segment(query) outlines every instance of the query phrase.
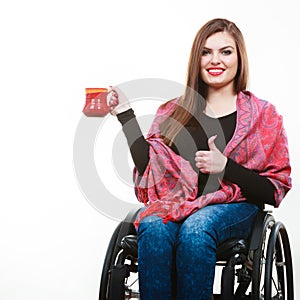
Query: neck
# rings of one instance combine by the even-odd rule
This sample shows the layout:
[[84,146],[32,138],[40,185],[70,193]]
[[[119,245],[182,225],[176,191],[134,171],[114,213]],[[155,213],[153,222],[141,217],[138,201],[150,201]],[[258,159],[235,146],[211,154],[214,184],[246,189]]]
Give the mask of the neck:
[[236,101],[237,95],[234,91],[233,88],[226,88],[226,87],[222,89],[209,89],[208,94],[206,100],[206,104],[207,104],[204,112],[209,116],[214,117],[219,117],[224,116],[233,112],[236,110]]

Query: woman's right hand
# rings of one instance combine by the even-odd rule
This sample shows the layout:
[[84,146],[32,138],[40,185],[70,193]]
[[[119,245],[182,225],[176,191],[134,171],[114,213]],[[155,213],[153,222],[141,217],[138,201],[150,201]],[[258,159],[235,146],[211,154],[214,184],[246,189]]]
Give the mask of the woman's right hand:
[[120,88],[116,86],[112,86],[110,90],[111,94],[112,93],[108,103],[111,110],[111,114],[114,115],[116,115],[125,111],[126,111],[131,108],[130,103],[127,97],[124,93]]

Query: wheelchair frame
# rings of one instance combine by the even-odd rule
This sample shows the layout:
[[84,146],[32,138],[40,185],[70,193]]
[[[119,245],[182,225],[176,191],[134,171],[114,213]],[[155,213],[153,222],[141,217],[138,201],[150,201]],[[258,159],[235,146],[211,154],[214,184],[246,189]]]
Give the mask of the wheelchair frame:
[[[291,252],[289,239],[286,228],[282,222],[276,221],[273,215],[268,211],[260,211],[256,217],[249,240],[239,239],[231,239],[226,241],[217,248],[217,261],[216,266],[221,266],[222,269],[220,293],[213,295],[215,300],[220,299],[229,300],[237,299],[272,300],[281,299],[294,300],[293,269]],[[114,232],[109,243],[103,265],[100,285],[99,300],[120,300],[139,299],[138,282],[138,253],[136,236],[136,232],[133,224],[137,211],[131,211],[122,222],[119,223]]]

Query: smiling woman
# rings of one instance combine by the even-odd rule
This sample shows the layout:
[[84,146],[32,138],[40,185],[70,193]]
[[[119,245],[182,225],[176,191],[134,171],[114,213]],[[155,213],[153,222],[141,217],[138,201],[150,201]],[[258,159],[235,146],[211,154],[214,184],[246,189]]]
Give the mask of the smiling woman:
[[236,49],[235,42],[233,38],[229,33],[225,32],[218,32],[209,37],[206,41],[201,60],[201,75],[203,80],[206,85],[208,85],[208,89],[212,90],[216,88],[226,87],[231,90],[233,95],[235,93],[234,80],[237,72],[238,62],[238,57]]
[[[113,112],[121,123],[129,145],[135,166],[134,173],[136,196],[145,206],[139,214],[135,223],[138,238],[139,280],[141,299],[145,300],[150,299],[209,299],[212,295],[217,246],[230,238],[248,238],[255,216],[267,203],[277,207],[291,187],[289,153],[282,118],[271,103],[260,99],[246,89],[248,78],[248,63],[245,44],[242,33],[234,23],[225,19],[214,19],[204,24],[196,35],[191,51],[187,74],[187,84],[183,95],[168,101],[159,107],[146,139],[143,137],[129,100],[119,87],[114,87],[111,101],[120,103],[113,107]],[[195,264],[202,268],[194,268]]]
[[[235,80],[238,68],[238,55],[235,41],[232,35],[227,32],[217,32],[209,37],[206,41],[202,55],[201,62],[201,76],[203,81],[208,87],[206,102],[210,110],[205,109],[206,114],[219,117],[234,112],[236,109],[236,95]],[[221,90],[223,95],[222,99],[219,97]],[[213,115],[209,112],[212,111]]]

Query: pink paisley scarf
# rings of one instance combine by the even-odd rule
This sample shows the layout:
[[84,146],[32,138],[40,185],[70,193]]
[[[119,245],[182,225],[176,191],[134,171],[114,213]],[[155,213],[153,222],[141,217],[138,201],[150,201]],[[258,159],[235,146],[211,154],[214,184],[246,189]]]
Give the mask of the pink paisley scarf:
[[[134,168],[135,189],[138,200],[144,203],[146,207],[140,214],[135,224],[136,228],[142,218],[154,214],[162,218],[164,222],[170,221],[180,221],[201,208],[207,205],[221,203],[239,202],[245,200],[239,187],[232,183],[220,180],[221,186],[220,190],[197,197],[198,175],[193,169],[189,162],[173,152],[170,147],[166,146],[160,137],[159,130],[159,125],[163,119],[169,116],[179,98],[175,98],[159,108],[147,136],[147,140],[150,145],[149,155],[150,159],[143,176],[138,176],[138,172]],[[250,169],[256,170],[260,174],[267,177],[275,187],[275,193],[276,207],[278,207],[284,197],[291,187],[290,166],[287,139],[283,126],[282,118],[277,112],[274,106],[268,102],[257,98],[251,92],[239,92],[237,100],[237,125],[233,136],[222,153],[240,164]]]

